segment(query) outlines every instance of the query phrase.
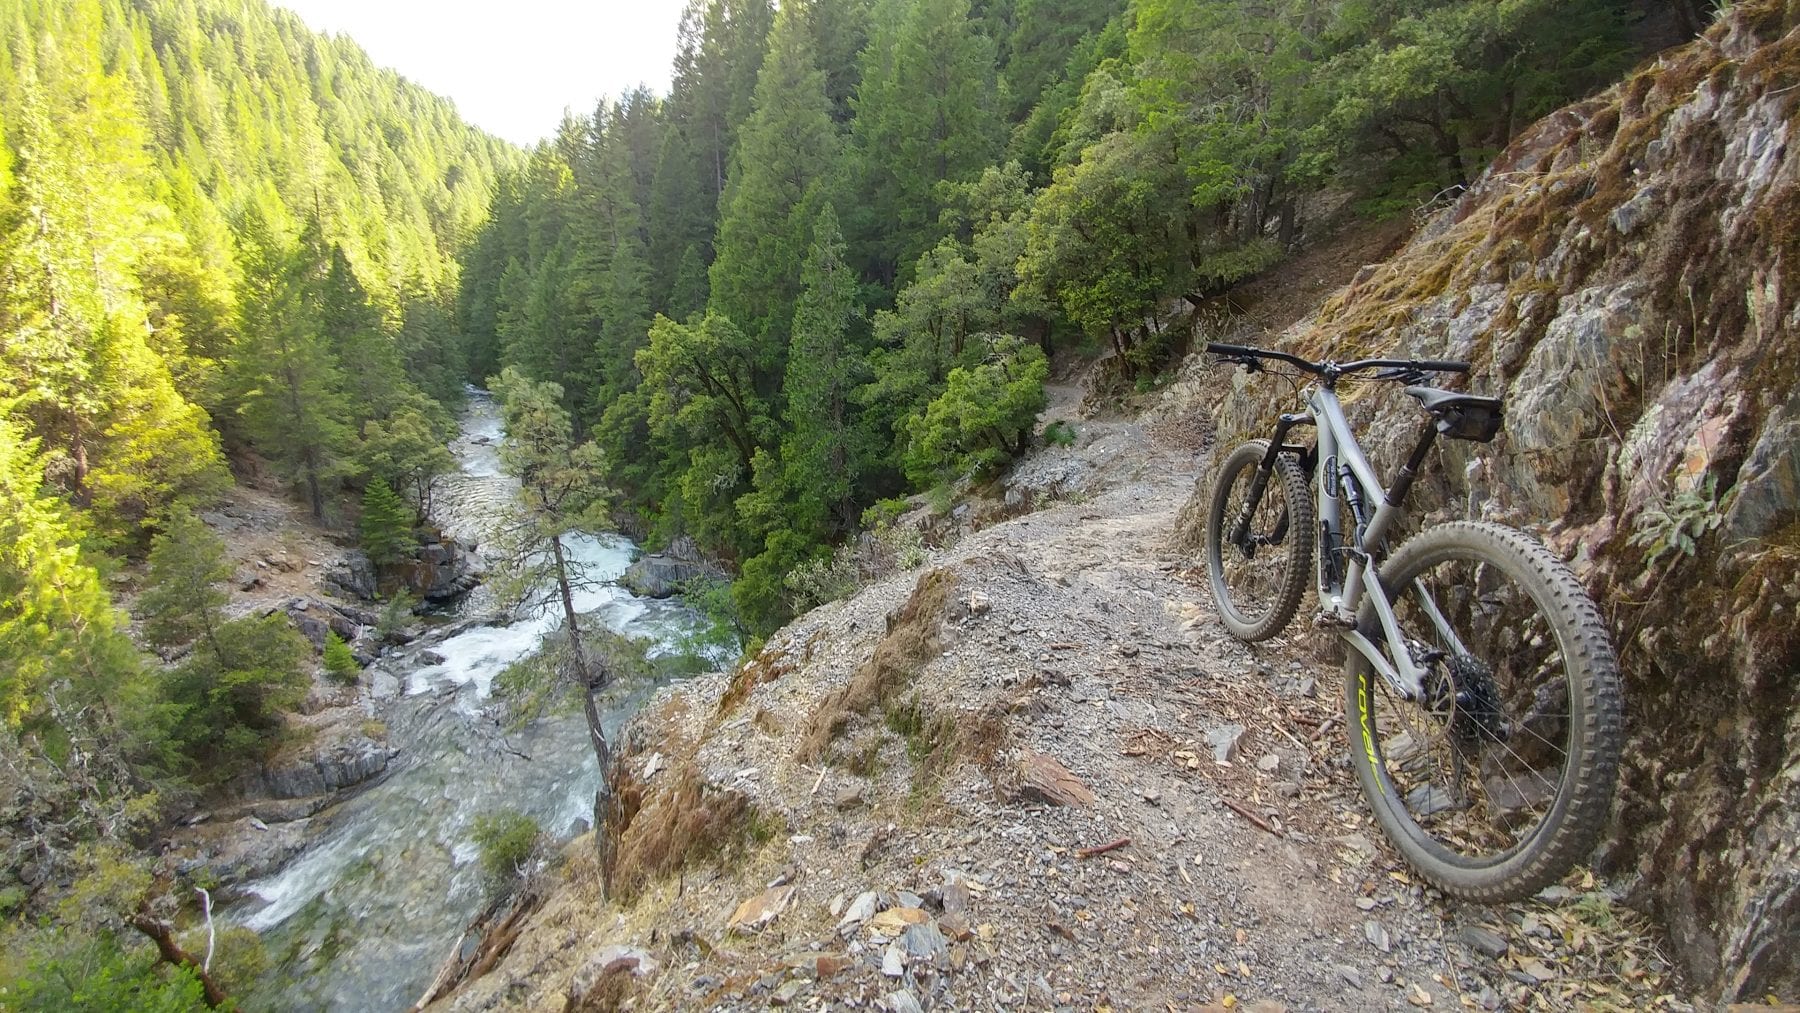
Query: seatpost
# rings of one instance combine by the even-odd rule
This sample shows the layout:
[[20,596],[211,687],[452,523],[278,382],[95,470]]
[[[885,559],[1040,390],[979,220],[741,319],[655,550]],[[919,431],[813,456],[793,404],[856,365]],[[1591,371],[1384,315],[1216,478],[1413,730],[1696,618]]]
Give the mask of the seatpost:
[[1426,456],[1438,435],[1437,429],[1434,424],[1427,423],[1422,429],[1420,436],[1407,460],[1403,463],[1385,495],[1388,504],[1395,507],[1400,506],[1409,491]]

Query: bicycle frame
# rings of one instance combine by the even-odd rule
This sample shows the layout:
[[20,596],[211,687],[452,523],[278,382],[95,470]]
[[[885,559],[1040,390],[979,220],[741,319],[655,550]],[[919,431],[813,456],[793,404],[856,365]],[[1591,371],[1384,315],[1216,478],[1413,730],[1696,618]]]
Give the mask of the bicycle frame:
[[[1405,698],[1413,701],[1424,695],[1423,674],[1410,655],[1386,591],[1372,572],[1384,556],[1384,538],[1395,521],[1419,467],[1437,436],[1436,426],[1426,425],[1414,449],[1386,489],[1353,434],[1334,390],[1329,384],[1316,384],[1305,391],[1306,414],[1282,414],[1253,482],[1250,503],[1259,499],[1278,454],[1295,454],[1315,477],[1318,524],[1317,588],[1321,624],[1338,628],[1341,637]],[[1356,618],[1366,595],[1395,654],[1391,660],[1358,627]],[[1298,425],[1313,425],[1318,433],[1313,448],[1286,443],[1290,431]],[[1425,607],[1436,625],[1448,635],[1455,636],[1428,594],[1420,587]],[[1234,540],[1241,540],[1249,520],[1245,515],[1233,531]],[[1376,494],[1381,497],[1371,512],[1370,505]]]

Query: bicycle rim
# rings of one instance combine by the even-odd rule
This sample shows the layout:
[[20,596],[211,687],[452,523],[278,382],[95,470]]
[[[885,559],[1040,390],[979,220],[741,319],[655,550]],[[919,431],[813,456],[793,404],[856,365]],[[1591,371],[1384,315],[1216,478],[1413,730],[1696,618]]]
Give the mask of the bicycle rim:
[[[1310,503],[1304,501],[1305,484],[1296,464],[1284,458],[1278,461],[1256,505],[1248,507],[1249,494],[1264,445],[1259,441],[1238,447],[1222,469],[1209,520],[1208,563],[1216,600],[1235,635],[1256,641],[1277,633],[1292,618],[1308,576],[1307,539],[1311,536]],[[1235,544],[1228,541],[1230,531],[1249,510],[1245,540]]]
[[[1574,580],[1542,550],[1500,545],[1495,539],[1525,541],[1515,532],[1500,537],[1478,525],[1454,525],[1454,531],[1428,533],[1425,551],[1398,553],[1382,576],[1411,655],[1426,679],[1423,700],[1407,701],[1364,663],[1352,662],[1350,686],[1359,763],[1384,827],[1427,877],[1463,896],[1516,896],[1538,889],[1591,847],[1609,799],[1616,752],[1616,676],[1596,618]],[[1600,750],[1589,740],[1595,726],[1590,711],[1613,709]],[[1364,633],[1379,640],[1379,624],[1365,614]]]

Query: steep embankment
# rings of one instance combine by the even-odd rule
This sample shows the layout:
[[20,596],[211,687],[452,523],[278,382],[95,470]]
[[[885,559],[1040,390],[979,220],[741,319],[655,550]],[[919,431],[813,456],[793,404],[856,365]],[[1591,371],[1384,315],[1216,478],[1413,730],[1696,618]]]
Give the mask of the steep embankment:
[[[1667,926],[1675,952],[1697,982],[1730,997],[1800,990],[1800,712],[1800,341],[1800,156],[1789,143],[1800,108],[1800,12],[1790,3],[1739,4],[1699,41],[1664,55],[1609,92],[1548,117],[1514,143],[1476,186],[1391,261],[1368,268],[1280,342],[1306,354],[1400,353],[1474,360],[1470,390],[1506,394],[1509,422],[1494,445],[1448,445],[1418,500],[1534,528],[1573,564],[1606,611],[1627,673],[1631,747],[1612,842],[1600,857]],[[1216,375],[1189,371],[1195,398],[1216,399],[1219,436],[1226,443],[1263,428],[1282,392],[1275,383],[1229,387]],[[1396,461],[1418,426],[1412,402],[1369,395],[1351,412],[1380,464]],[[1191,543],[1199,536],[1194,500],[1183,531]]]

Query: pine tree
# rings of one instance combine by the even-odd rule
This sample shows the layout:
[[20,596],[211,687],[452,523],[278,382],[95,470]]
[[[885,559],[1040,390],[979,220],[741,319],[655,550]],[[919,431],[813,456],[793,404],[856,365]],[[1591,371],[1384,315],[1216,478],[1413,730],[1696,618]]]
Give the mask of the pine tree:
[[145,636],[154,646],[173,647],[204,638],[215,651],[221,650],[216,636],[223,606],[230,600],[222,585],[233,574],[223,541],[192,513],[182,513],[171,517],[153,541],[149,558],[152,580],[138,601],[138,608],[146,616]]
[[245,287],[241,313],[242,344],[233,365],[245,427],[258,449],[304,489],[315,520],[324,520],[328,487],[352,471],[353,436],[348,420],[353,416],[343,392],[343,377],[339,362],[319,331],[310,282],[321,274],[315,223],[308,224],[306,236],[289,240],[277,199],[269,194],[248,209],[242,224]]
[[859,512],[855,504],[859,449],[850,396],[862,373],[862,359],[850,340],[857,317],[855,276],[845,260],[845,247],[833,206],[826,204],[814,226],[815,240],[802,273],[804,288],[796,310],[784,389],[787,398],[789,434],[783,443],[782,458],[794,503],[788,527],[823,540],[853,530]]
[[327,673],[340,682],[352,684],[356,682],[360,667],[349,645],[334,631],[327,631],[322,654],[322,660]]
[[192,640],[193,647],[184,662],[161,679],[164,693],[175,712],[170,739],[189,759],[192,776],[205,783],[221,783],[256,763],[281,732],[280,713],[298,704],[309,681],[302,666],[309,649],[283,613],[227,620],[222,608],[228,597],[218,585],[231,573],[222,542],[199,520],[190,515],[173,518],[167,529],[154,538],[148,560],[148,588],[139,604],[154,642],[173,646]]
[[735,507],[749,528],[765,533],[760,553],[746,563],[733,595],[739,612],[755,630],[772,630],[789,616],[783,577],[832,539],[852,530],[859,516],[856,498],[862,451],[849,397],[861,377],[863,360],[851,343],[851,329],[858,317],[855,274],[846,262],[844,244],[833,207],[827,203],[813,226],[816,237],[802,271],[804,288],[797,305],[784,385],[788,408],[779,458],[760,450],[752,462],[755,490],[738,499]]
[[869,274],[890,282],[935,243],[939,208],[933,192],[938,182],[965,178],[991,163],[999,149],[995,46],[971,19],[969,0],[885,0],[874,15],[869,47],[865,50],[853,129],[860,210],[852,230]]
[[97,53],[45,43],[36,58],[26,52],[16,88],[19,152],[10,213],[0,221],[0,334],[0,398],[46,450],[48,475],[79,505],[92,508],[102,534],[125,541],[174,500],[207,496],[225,481],[221,456],[203,414],[174,390],[167,363],[147,345],[148,315],[138,294],[137,257],[154,211],[139,121],[118,81],[100,72]]
[[598,695],[612,680],[612,664],[603,651],[594,650],[583,631],[572,595],[588,580],[580,563],[570,555],[565,540],[573,531],[598,530],[604,523],[609,492],[602,483],[604,463],[595,443],[575,443],[571,418],[562,408],[563,393],[555,383],[533,381],[511,367],[489,384],[500,402],[508,439],[501,449],[502,465],[520,484],[512,510],[501,524],[501,597],[519,609],[552,605],[560,610],[568,659],[567,678],[581,692],[591,745],[601,775],[595,798],[594,825],[601,826],[608,816],[607,793],[611,775],[611,751],[600,716]]
[[362,446],[362,463],[367,472],[379,481],[409,498],[417,519],[423,520],[430,516],[433,494],[439,480],[456,469],[456,462],[445,445],[450,426],[433,404],[415,394],[385,421],[371,421],[367,426]]
[[718,258],[711,267],[711,310],[732,319],[754,343],[752,356],[760,383],[766,390],[780,374],[810,226],[824,197],[822,187],[834,165],[839,147],[824,89],[825,76],[813,65],[798,7],[782,8],[770,37],[770,52],[757,81],[755,111],[744,126],[734,160],[734,173],[724,195],[718,238]]
[[416,549],[417,543],[413,535],[407,506],[382,478],[371,480],[365,490],[359,527],[360,543],[366,555],[377,567],[385,568],[409,558]]
[[63,503],[43,490],[42,461],[34,441],[23,436],[12,422],[0,417],[0,716],[8,730],[52,719],[51,696],[59,685],[71,686],[77,696],[70,704],[130,699],[130,686],[141,671],[138,657],[123,632],[95,567],[83,556],[81,526]]

